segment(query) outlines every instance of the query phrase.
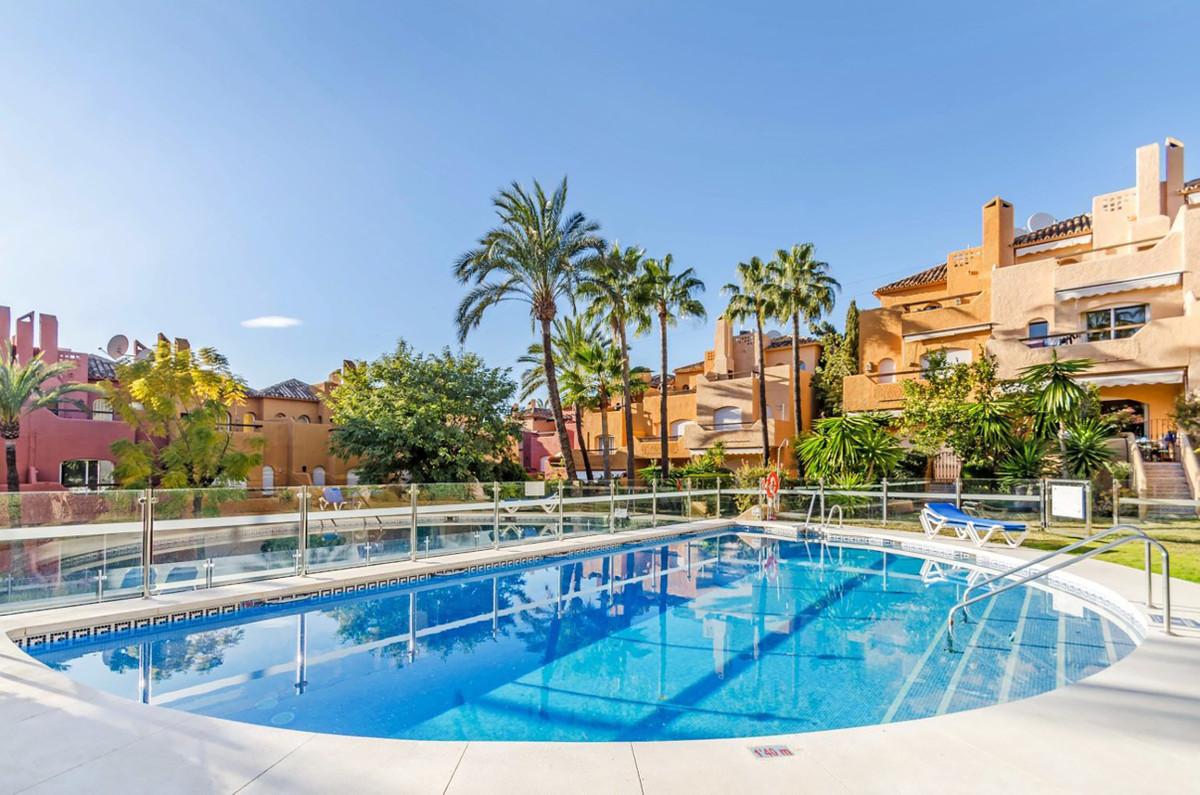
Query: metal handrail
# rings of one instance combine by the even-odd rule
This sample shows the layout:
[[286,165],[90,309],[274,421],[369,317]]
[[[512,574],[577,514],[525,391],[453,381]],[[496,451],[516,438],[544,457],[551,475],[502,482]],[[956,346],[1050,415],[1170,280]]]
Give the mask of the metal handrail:
[[[1159,550],[1163,565],[1163,628],[1165,634],[1171,634],[1170,566],[1169,552],[1163,544],[1138,527],[1130,524],[1116,525],[1072,544],[1000,573],[968,587],[963,596],[948,612],[947,625],[947,640],[949,649],[953,650],[955,616],[961,610],[969,621],[967,609],[970,605],[999,595],[1004,592],[1042,578],[1087,559],[1104,553],[1132,541],[1145,543],[1145,563],[1147,592],[1146,607],[1153,608],[1151,555],[1149,547],[1154,546]],[[1054,557],[1111,535],[1117,532],[1130,532],[1134,534],[1116,539],[1096,548],[1003,585],[978,596],[968,598],[967,594],[974,589],[1004,579]]]
[[844,526],[844,520],[843,511],[841,505],[834,505],[830,506],[823,520],[822,525],[825,527],[832,527],[831,517],[836,509],[839,521],[838,526],[839,528]]

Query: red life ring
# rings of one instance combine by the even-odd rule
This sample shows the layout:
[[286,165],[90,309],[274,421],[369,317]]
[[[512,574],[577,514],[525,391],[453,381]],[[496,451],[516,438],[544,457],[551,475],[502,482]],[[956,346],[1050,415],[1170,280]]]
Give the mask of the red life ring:
[[764,479],[763,484],[763,488],[765,495],[769,500],[773,500],[779,492],[780,486],[780,479],[777,471],[771,471]]

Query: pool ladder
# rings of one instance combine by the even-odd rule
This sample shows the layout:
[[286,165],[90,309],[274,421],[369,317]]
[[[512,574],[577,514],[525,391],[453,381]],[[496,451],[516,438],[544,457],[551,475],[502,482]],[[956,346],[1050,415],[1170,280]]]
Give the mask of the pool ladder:
[[814,524],[813,519],[814,510],[817,510],[818,496],[814,494],[810,500],[803,528],[805,530],[813,530],[819,532],[826,530],[833,526],[832,518],[836,510],[838,521],[838,527],[844,526],[844,517],[841,505],[832,505],[822,517],[818,511],[819,521]]
[[[1170,562],[1169,553],[1163,544],[1135,525],[1127,524],[1118,524],[1061,548],[981,580],[968,586],[962,597],[949,611],[947,621],[947,646],[953,651],[955,618],[960,610],[966,622],[971,620],[967,607],[1012,589],[1042,578],[1087,559],[1104,553],[1130,542],[1145,543],[1146,606],[1153,609],[1153,574],[1151,564],[1151,547],[1158,548],[1162,561],[1163,601],[1163,629],[1166,634],[1171,634]],[[1070,552],[1118,533],[1131,533],[1044,569],[1040,569],[985,593],[974,596],[969,596],[974,590],[1030,569],[1059,555]]]

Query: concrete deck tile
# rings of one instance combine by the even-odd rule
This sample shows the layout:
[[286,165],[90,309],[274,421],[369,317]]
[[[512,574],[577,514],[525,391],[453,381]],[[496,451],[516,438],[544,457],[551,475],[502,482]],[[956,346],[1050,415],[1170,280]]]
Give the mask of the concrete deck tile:
[[515,792],[525,795],[617,795],[642,792],[631,746],[623,743],[512,743],[472,742],[468,746],[446,792],[450,795]]

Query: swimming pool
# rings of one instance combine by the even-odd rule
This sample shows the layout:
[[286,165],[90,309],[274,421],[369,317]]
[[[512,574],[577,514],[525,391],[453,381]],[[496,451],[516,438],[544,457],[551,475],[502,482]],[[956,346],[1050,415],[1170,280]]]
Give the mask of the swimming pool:
[[244,722],[350,735],[439,740],[673,740],[792,733],[914,719],[1032,696],[1081,679],[1120,659],[1136,646],[1122,628],[1074,597],[1043,589],[1017,587],[975,608],[976,622],[959,627],[955,652],[947,649],[944,618],[972,576],[968,569],[892,552],[777,539],[735,529],[473,575],[461,575],[360,595],[256,608],[218,619],[199,619],[115,636],[38,646],[30,654],[89,686],[144,702]]

